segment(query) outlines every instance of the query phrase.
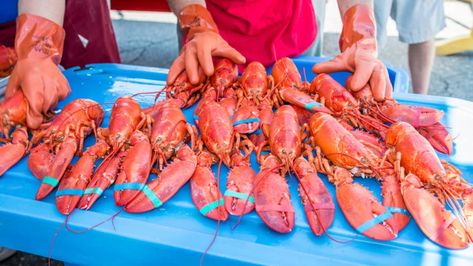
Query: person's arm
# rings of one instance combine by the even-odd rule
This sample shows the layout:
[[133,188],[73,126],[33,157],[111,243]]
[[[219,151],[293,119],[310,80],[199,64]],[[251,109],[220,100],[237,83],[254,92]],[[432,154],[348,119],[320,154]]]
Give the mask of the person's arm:
[[373,11],[373,4],[372,0],[338,0],[340,14],[342,18],[343,26],[339,42],[341,54],[329,61],[317,64],[313,67],[313,72],[318,73],[341,71],[349,71],[353,72],[353,76],[347,83],[347,87],[354,91],[358,91],[369,85],[375,100],[382,101],[386,98],[391,98],[392,88],[387,71],[386,66],[380,61],[377,58],[376,29]]
[[373,7],[373,0],[338,0],[338,5],[341,17],[343,18],[344,15],[347,10],[351,7],[355,5],[359,5],[360,4],[368,6],[372,11]]
[[19,0],[19,15],[16,22],[17,29],[15,39],[15,49],[18,59],[10,78],[6,90],[6,97],[10,97],[20,90],[22,91],[28,102],[29,107],[26,116],[27,126],[32,129],[38,128],[42,123],[45,116],[56,106],[58,102],[66,97],[70,92],[69,84],[57,66],[61,60],[63,49],[65,34],[62,24],[64,19],[65,4],[65,0]]
[[214,71],[212,56],[228,58],[237,64],[241,64],[245,63],[245,58],[237,51],[228,44],[218,33],[218,28],[211,15],[207,9],[204,1],[188,0],[168,0],[169,5],[178,18],[181,29],[182,29],[184,45],[178,57],[173,63],[168,74],[167,83],[172,84],[179,74],[185,71],[191,83],[196,84],[200,82],[199,77],[202,72],[207,76],[211,76]]
[[64,16],[65,12],[65,0],[19,0],[18,7],[19,16],[20,15],[25,13],[43,17],[48,19],[52,21],[61,26],[63,25]]
[[202,7],[206,7],[206,5],[205,0],[167,0],[168,4],[173,13],[177,16],[179,16],[179,14],[184,7],[188,5],[194,4],[198,4],[204,6]]

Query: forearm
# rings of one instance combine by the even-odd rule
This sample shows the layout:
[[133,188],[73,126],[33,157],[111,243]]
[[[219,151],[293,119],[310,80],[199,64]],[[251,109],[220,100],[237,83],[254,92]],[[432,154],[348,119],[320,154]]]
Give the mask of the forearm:
[[180,11],[186,6],[192,4],[199,4],[205,7],[206,7],[205,0],[167,0],[169,6],[173,12],[174,14],[179,15]]
[[43,17],[48,19],[62,26],[63,24],[65,9],[65,0],[19,0],[19,14],[27,13]]
[[373,0],[338,0],[338,5],[341,17],[343,18],[344,15],[347,10],[354,5],[361,4],[362,4],[366,5],[370,7],[370,9],[373,9]]

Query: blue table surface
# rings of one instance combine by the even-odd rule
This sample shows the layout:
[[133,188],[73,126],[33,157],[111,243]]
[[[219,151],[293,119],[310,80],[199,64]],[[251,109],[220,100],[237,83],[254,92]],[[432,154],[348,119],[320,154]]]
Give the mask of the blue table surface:
[[[51,242],[58,229],[66,218],[56,210],[54,192],[41,202],[33,199],[40,182],[30,174],[25,158],[0,178],[0,245],[72,263],[90,265],[121,264],[144,265],[161,263],[170,264],[198,264],[200,257],[212,239],[217,223],[201,215],[192,202],[188,183],[175,196],[160,208],[144,214],[129,214],[123,211],[114,219],[115,229],[110,221],[88,232],[81,234],[72,233],[61,227],[51,251]],[[340,265],[367,264],[399,265],[403,264],[422,265],[473,264],[473,248],[457,251],[445,249],[428,240],[412,220],[394,241],[384,242],[376,241],[359,234],[349,225],[337,206],[333,225],[327,230],[331,237],[343,242],[334,241],[325,235],[317,237],[311,231],[306,220],[297,190],[297,183],[292,176],[287,178],[296,215],[296,226],[290,234],[279,234],[268,229],[254,211],[244,217],[236,230],[231,229],[238,217],[232,217],[221,225],[216,242],[205,257],[205,265],[234,265],[247,264],[292,265],[336,264]],[[87,69],[70,69],[65,72],[73,92],[59,107],[76,98],[84,97],[93,99],[102,104],[107,113],[103,126],[107,126],[110,110],[114,101],[120,96],[143,92],[156,91],[163,87],[168,70],[154,68],[105,64],[92,66]],[[458,167],[469,181],[473,181],[473,103],[458,99],[442,97],[396,94],[396,98],[402,103],[434,107],[446,112],[442,122],[449,128],[454,138],[454,153],[450,156],[440,156]],[[108,189],[89,211],[76,210],[69,219],[69,225],[76,230],[85,229],[106,219],[119,210],[113,202],[112,189]],[[379,198],[380,191],[379,184],[373,180],[356,180],[371,189]],[[307,77],[310,81],[313,76],[310,72],[311,60],[296,60],[298,67],[306,69]],[[145,107],[152,105],[154,96],[140,95],[135,98]],[[343,83],[348,73],[334,73],[333,77]],[[334,187],[323,177],[325,184],[334,197]],[[227,169],[223,166],[221,183],[225,185]],[[191,123],[192,108],[184,112]],[[258,171],[258,166],[252,157],[252,166]],[[88,137],[86,145],[93,143],[93,137]]]

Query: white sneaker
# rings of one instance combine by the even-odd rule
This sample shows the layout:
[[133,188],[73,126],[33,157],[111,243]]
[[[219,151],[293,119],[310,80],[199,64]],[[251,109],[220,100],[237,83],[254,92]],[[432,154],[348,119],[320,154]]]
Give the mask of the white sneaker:
[[1,262],[7,259],[16,253],[16,251],[14,250],[9,249],[1,247],[0,248],[0,262]]

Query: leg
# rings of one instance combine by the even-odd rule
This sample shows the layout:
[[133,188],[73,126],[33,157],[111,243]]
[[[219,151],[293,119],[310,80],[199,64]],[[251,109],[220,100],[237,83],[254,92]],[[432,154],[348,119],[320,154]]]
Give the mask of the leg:
[[428,90],[430,75],[433,63],[435,49],[433,40],[436,34],[446,26],[442,0],[424,1],[404,1],[396,0],[391,13],[392,18],[396,21],[397,28],[399,32],[400,41],[409,44],[409,50],[408,54],[413,90],[416,93],[426,94]]
[[409,67],[411,75],[413,92],[420,94],[427,94],[428,91],[431,72],[434,60],[435,50],[434,40],[433,39],[421,43],[409,44],[408,53],[408,57]]

